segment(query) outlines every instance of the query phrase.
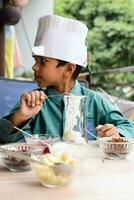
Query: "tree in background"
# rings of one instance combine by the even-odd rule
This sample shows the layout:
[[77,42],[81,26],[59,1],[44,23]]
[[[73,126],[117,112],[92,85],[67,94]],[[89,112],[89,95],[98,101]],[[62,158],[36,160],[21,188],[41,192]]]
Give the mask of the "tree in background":
[[[121,67],[134,65],[134,4],[134,0],[84,0],[86,1],[80,0],[55,0],[55,13],[59,15],[65,16],[77,19],[86,23],[89,29],[88,38],[88,50],[90,53],[90,62],[89,64],[92,71],[98,72],[109,69]],[[94,83],[107,88],[107,90],[113,94],[117,95],[118,91],[120,87],[115,88],[116,83],[133,83],[134,77],[134,73],[119,73],[117,74],[111,73],[109,74],[97,75],[94,79]]]

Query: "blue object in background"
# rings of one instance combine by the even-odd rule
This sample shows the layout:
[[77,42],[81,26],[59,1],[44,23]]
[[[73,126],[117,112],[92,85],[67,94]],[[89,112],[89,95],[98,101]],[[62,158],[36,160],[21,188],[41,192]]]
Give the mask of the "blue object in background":
[[22,93],[32,90],[36,89],[38,87],[36,83],[37,82],[31,81],[19,80],[4,78],[0,78],[0,117],[1,117],[9,113],[9,112],[19,100],[20,97]]

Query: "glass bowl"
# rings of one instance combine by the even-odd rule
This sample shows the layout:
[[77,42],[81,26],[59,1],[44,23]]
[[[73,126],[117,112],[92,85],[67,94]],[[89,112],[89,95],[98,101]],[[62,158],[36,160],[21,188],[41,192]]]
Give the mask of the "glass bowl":
[[50,151],[48,147],[45,146],[47,145],[42,142],[44,142],[48,144],[53,144],[62,140],[60,138],[59,136],[53,136],[49,134],[44,134],[46,135],[42,134],[35,134],[31,136],[34,136],[32,137],[28,135],[25,135],[25,139],[26,143],[31,144],[38,144],[40,146],[44,147],[44,149],[43,154],[48,153],[50,153]]
[[[11,143],[13,144],[2,145],[1,147],[8,150],[12,151],[19,152],[30,157],[30,156],[35,155],[39,155],[43,153],[44,149],[44,147],[42,147],[36,144],[17,143]],[[10,170],[15,172],[19,172],[31,170],[31,167],[29,162],[25,160],[13,157],[14,156],[9,156],[5,154],[2,154],[1,158],[3,162],[7,167]]]
[[88,155],[89,151],[88,152],[89,148],[89,147],[88,143],[82,143],[70,142],[72,141],[68,142],[61,142],[63,141],[55,143],[52,145],[51,146],[50,150],[53,155],[57,157],[61,154],[59,153],[66,153],[72,157],[73,158],[77,160],[77,162],[81,163],[82,162],[87,158],[89,154]]
[[54,136],[46,134],[45,135],[43,134],[36,134],[32,135],[34,137],[32,137],[28,135],[25,135],[25,139],[27,143],[35,143],[33,144],[38,143],[36,142],[41,140],[44,141],[49,144],[56,143],[54,142],[59,142],[60,141],[60,137],[58,136]]
[[75,144],[68,144],[63,142],[59,142],[52,145],[51,150],[51,154],[49,153],[44,155],[38,156],[34,156],[35,159],[39,160],[44,162],[44,165],[43,165],[36,163],[32,163],[31,165],[37,176],[42,185],[46,187],[52,188],[64,186],[70,184],[78,172],[79,170],[80,165],[82,164],[84,159],[86,159],[85,155],[88,155],[88,150],[87,146],[81,149],[79,148],[81,147]]
[[134,140],[133,138],[117,137],[106,137],[102,138],[98,138],[98,143],[100,147],[103,151],[104,153],[109,154],[113,154],[117,156],[121,156],[125,158],[125,154],[126,155],[132,151],[134,147]]

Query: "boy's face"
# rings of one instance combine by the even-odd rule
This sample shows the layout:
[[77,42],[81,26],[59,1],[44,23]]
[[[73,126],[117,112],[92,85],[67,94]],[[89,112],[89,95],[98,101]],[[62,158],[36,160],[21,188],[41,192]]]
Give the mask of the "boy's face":
[[57,87],[61,84],[63,84],[64,78],[63,78],[64,76],[63,75],[65,71],[65,66],[63,66],[57,67],[58,63],[58,60],[46,57],[34,56],[35,60],[35,63],[32,68],[34,72],[35,79],[40,87],[45,87],[52,86]]

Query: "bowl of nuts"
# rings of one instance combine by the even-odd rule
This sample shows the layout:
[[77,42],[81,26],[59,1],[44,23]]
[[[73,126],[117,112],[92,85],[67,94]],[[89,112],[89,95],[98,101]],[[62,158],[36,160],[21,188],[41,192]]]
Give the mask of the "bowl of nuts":
[[118,156],[122,156],[122,159],[124,155],[124,157],[134,149],[134,140],[133,138],[117,137],[105,137],[101,138],[98,138],[98,143],[100,147],[103,151],[104,153],[108,154],[112,154]]

